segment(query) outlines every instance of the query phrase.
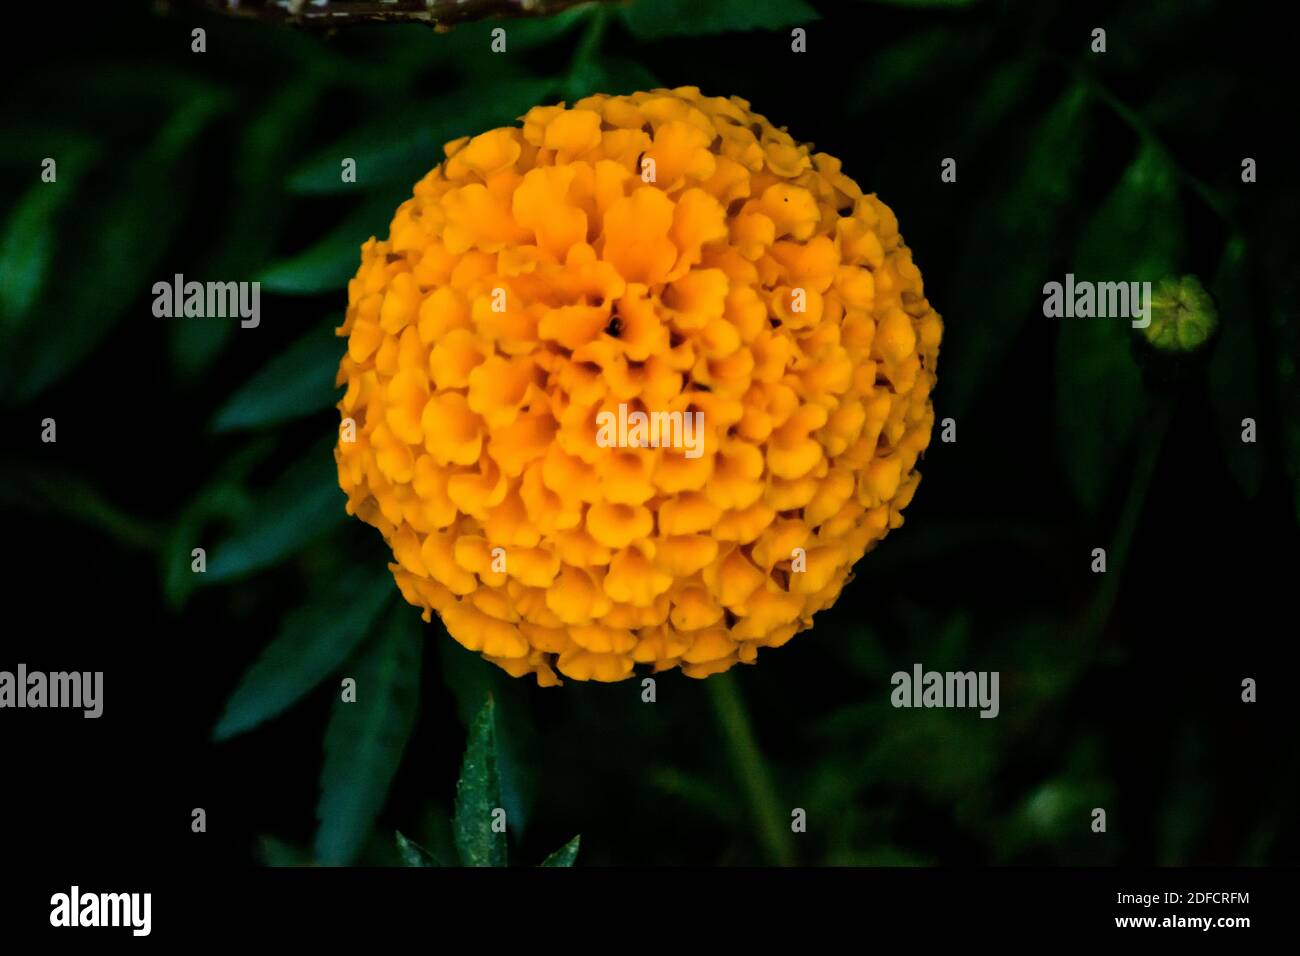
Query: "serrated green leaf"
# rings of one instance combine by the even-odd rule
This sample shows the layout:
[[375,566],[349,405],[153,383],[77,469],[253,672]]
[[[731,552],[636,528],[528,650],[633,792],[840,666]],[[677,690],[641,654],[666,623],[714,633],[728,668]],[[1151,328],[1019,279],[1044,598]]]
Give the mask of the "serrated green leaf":
[[579,834],[562,847],[547,857],[539,866],[545,867],[573,867],[579,850],[581,838]]
[[207,572],[200,576],[203,584],[213,584],[239,577],[279,562],[342,522],[346,513],[337,482],[337,470],[331,451],[334,443],[331,435],[330,441],[320,443],[256,498],[258,504],[233,533],[208,551]]
[[317,813],[319,824],[314,844],[316,860],[323,865],[347,865],[353,861],[366,840],[386,798],[415,721],[418,704],[422,642],[417,616],[404,604],[390,611],[376,640],[363,648],[351,674],[356,680],[356,701],[348,703],[336,699],[325,737],[325,758],[321,774],[321,793]]
[[229,699],[213,734],[214,740],[224,740],[244,732],[284,712],[338,668],[367,635],[394,591],[392,575],[382,568],[354,573],[319,589],[305,606],[289,613],[277,635],[243,677]]
[[536,735],[519,697],[520,683],[508,677],[501,669],[466,649],[447,634],[440,621],[434,620],[440,639],[436,640],[443,683],[455,700],[458,715],[467,729],[472,727],[482,707],[482,701],[489,696],[493,698],[497,744],[497,768],[501,789],[501,806],[505,808],[512,832],[518,836],[526,831],[536,793],[536,775],[525,756],[538,745]]
[[468,866],[504,867],[507,861],[505,832],[494,832],[493,822],[497,811],[502,809],[501,791],[497,765],[497,750],[494,700],[489,696],[471,727],[457,788],[453,833],[462,864]]
[[331,324],[322,323],[320,328],[314,329],[277,356],[230,397],[214,419],[212,428],[217,431],[264,427],[281,423],[328,408],[338,400],[333,381],[346,345],[335,335]]
[[[449,141],[465,135],[476,135],[498,126],[515,124],[520,116],[558,92],[556,79],[525,76],[501,79],[463,89],[457,89],[435,99],[387,111],[382,119],[359,128],[322,150],[288,176],[287,185],[292,193],[319,194],[365,191],[397,185],[408,195],[412,186],[445,158],[443,147]],[[356,161],[356,183],[342,182],[341,171],[344,158]]]
[[697,36],[756,30],[775,30],[793,26],[805,25],[820,19],[818,12],[802,0],[713,0],[707,3],[696,0],[640,0],[628,6],[619,8],[618,12],[631,34],[639,39],[657,39],[673,36],[688,35]]
[[410,840],[399,831],[395,831],[395,838],[399,856],[405,866],[423,868],[438,867],[442,865],[431,853],[415,842]]

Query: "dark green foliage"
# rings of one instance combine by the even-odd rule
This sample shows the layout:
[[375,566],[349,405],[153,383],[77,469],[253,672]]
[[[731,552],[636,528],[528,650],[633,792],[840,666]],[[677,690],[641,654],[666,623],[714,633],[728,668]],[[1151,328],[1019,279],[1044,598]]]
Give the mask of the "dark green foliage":
[[288,615],[283,628],[245,675],[227,703],[225,711],[214,732],[214,738],[220,740],[239,734],[284,711],[338,668],[366,635],[395,590],[387,569],[365,569],[314,594],[310,603]]
[[[1295,571],[1300,564],[1300,291],[1294,257],[1300,207],[1277,132],[1296,125],[1289,60],[1230,4],[913,0],[849,3],[820,0],[640,0],[508,25],[509,53],[489,52],[490,22],[439,34],[414,26],[363,28],[324,36],[122,4],[122,48],[100,47],[88,22],[45,67],[15,70],[3,127],[0,239],[0,401],[14,433],[0,476],[14,542],[47,544],[32,573],[64,578],[65,594],[131,560],[158,570],[130,596],[154,616],[91,608],[95,626],[154,628],[152,652],[195,677],[190,701],[212,792],[243,830],[210,852],[242,864],[573,865],[582,832],[584,864],[1290,863],[1297,858],[1295,747],[1237,701],[1242,677],[1261,677],[1262,699],[1283,700],[1281,649],[1293,643]],[[893,208],[944,323],[935,419],[955,418],[957,442],[932,441],[906,522],[856,567],[856,578],[811,630],[718,683],[657,674],[656,702],[643,703],[639,681],[542,691],[481,661],[396,595],[379,533],[346,515],[332,454],[346,289],[366,239],[386,236],[393,212],[453,138],[512,121],[533,104],[660,85],[739,95],[791,134],[842,159],[844,170]],[[1202,364],[1170,381],[1152,375],[1126,321],[1045,318],[1042,287],[1069,274],[1096,281],[1197,275],[1219,306],[1220,333]],[[1002,714],[891,707],[890,676],[918,662],[929,668],[1001,672]],[[152,316],[150,286],[172,278],[262,281],[262,325]],[[191,18],[208,30],[208,54],[188,53]],[[59,419],[58,446],[36,444],[45,415]],[[1108,27],[1109,53],[1088,53],[1095,24]],[[59,157],[57,185],[38,182],[43,157]],[[96,554],[96,571],[69,571],[72,552]],[[1112,820],[1104,840],[1087,829],[1097,806]],[[1106,576],[1088,570],[1093,547],[1109,550]],[[1259,183],[1241,182],[1243,157],[1259,160]],[[792,28],[807,29],[808,54],[791,52]],[[343,677],[357,680],[357,702],[338,700]],[[943,158],[957,159],[957,182],[940,182]],[[190,571],[194,547],[206,549],[207,573]],[[1242,443],[1243,418],[1258,423],[1258,442]],[[357,182],[341,180],[341,159],[357,161]],[[789,831],[794,810],[806,811],[807,833]]]
[[348,674],[355,681],[356,699],[351,702],[336,698],[325,736],[325,760],[321,775],[321,791],[317,814],[320,825],[315,838],[315,855],[318,862],[331,866],[353,862],[386,798],[416,718],[419,696],[422,642],[416,620],[396,610],[389,614],[382,630],[362,650]]

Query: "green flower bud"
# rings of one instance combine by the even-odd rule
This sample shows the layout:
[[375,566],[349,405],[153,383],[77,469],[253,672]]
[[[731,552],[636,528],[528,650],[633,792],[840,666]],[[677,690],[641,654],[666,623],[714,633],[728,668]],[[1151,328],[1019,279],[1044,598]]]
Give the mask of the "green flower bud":
[[1213,334],[1218,325],[1217,312],[1212,300],[1196,276],[1185,276],[1181,279],[1168,278],[1161,281],[1153,292],[1151,302],[1151,321],[1143,331],[1145,338],[1157,349],[1170,352],[1190,352],[1200,348]]

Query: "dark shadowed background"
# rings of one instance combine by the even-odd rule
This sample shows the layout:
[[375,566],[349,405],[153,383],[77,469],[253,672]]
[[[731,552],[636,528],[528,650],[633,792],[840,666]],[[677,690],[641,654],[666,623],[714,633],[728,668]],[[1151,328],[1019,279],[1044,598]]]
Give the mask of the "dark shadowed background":
[[[550,20],[465,25],[443,35],[415,25],[355,27],[325,35],[145,3],[91,4],[4,32],[5,91],[0,141],[0,396],[7,436],[0,473],[6,565],[1,668],[104,670],[105,717],[16,710],[0,713],[6,854],[77,861],[165,860],[193,866],[396,862],[395,829],[443,853],[468,719],[494,693],[512,862],[533,863],[581,832],[580,864],[1296,863],[1298,846],[1295,589],[1300,580],[1300,333],[1297,283],[1293,52],[1264,9],[1228,3],[847,2],[643,0],[628,7],[584,7]],[[377,531],[345,516],[333,468],[335,338],[358,253],[453,138],[510,122],[533,104],[663,85],[740,95],[779,126],[843,160],[846,172],[892,207],[945,323],[935,415],[956,420],[956,443],[931,442],[905,525],[864,558],[836,606],[785,647],[708,682],[661,674],[655,704],[642,703],[640,681],[539,690],[477,659],[398,600],[357,602],[388,557]],[[1210,351],[1172,366],[1138,347],[1125,321],[1044,319],[1041,286],[1068,273],[1114,280],[1197,275],[1218,303],[1222,328]],[[1002,714],[891,708],[889,676],[918,662],[937,670],[999,670]],[[242,330],[235,320],[154,318],[151,286],[178,273],[197,280],[262,281],[261,326]],[[340,676],[393,674],[383,699],[363,698],[357,719],[331,719]],[[275,640],[279,648],[226,709],[243,676]],[[508,53],[490,53],[488,31],[507,27]],[[58,158],[57,186],[39,182],[42,158]],[[340,158],[357,159],[358,183],[340,183]],[[193,547],[207,549],[207,574],[189,572]],[[942,158],[957,158],[957,183],[940,182]],[[807,53],[791,52],[792,27],[807,28]],[[208,833],[189,832],[194,807],[207,810]],[[1091,573],[1094,547],[1107,548],[1108,573]],[[808,832],[790,833],[792,809],[807,810]],[[1092,808],[1107,809],[1107,833],[1090,831]],[[57,444],[40,442],[42,419],[56,419]],[[1107,53],[1090,52],[1093,28],[1107,30]],[[1243,158],[1258,161],[1258,183],[1242,183]],[[1259,703],[1241,702],[1246,677],[1258,680]],[[1242,418],[1257,421],[1258,442],[1241,442]],[[191,52],[193,28],[206,30],[206,53]]]

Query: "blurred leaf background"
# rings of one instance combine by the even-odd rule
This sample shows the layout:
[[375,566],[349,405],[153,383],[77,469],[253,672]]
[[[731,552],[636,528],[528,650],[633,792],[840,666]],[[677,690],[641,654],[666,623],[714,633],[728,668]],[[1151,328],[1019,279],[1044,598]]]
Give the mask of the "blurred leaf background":
[[[643,0],[581,6],[551,19],[467,24],[443,34],[410,24],[309,33],[139,2],[98,8],[46,50],[13,33],[0,155],[0,400],[16,440],[0,466],[9,542],[25,566],[13,587],[65,603],[69,587],[104,626],[131,634],[86,652],[127,654],[142,674],[173,673],[165,728],[142,718],[141,733],[176,740],[173,786],[206,807],[225,835],[203,847],[213,863],[380,863],[465,857],[452,799],[468,734],[487,694],[495,701],[494,761],[514,860],[541,860],[582,832],[581,864],[1295,863],[1300,792],[1290,694],[1300,547],[1300,351],[1294,247],[1300,204],[1281,131],[1295,124],[1294,81],[1280,40],[1228,3],[849,2]],[[836,607],[758,666],[702,682],[659,674],[654,704],[635,681],[543,691],[511,679],[461,648],[397,597],[377,532],[345,517],[333,467],[335,338],[361,241],[385,233],[392,212],[452,138],[510,122],[533,104],[662,85],[739,95],[800,139],[843,159],[846,172],[893,207],[946,325],[935,413],[956,422],[956,443],[932,442],[905,525],[862,561]],[[1112,280],[1198,275],[1218,303],[1222,328],[1211,353],[1172,366],[1141,349],[1125,322],[1044,319],[1041,286],[1067,274]],[[972,711],[892,709],[889,676],[917,661],[932,669],[1001,671],[1001,717],[982,721]],[[188,279],[261,280],[263,323],[152,317],[150,287],[178,272]],[[337,703],[343,676],[364,688],[354,706]],[[1240,703],[1241,678],[1259,679],[1261,704]],[[66,573],[69,547],[89,558],[93,573]],[[58,421],[57,445],[35,441],[44,417]],[[38,181],[43,157],[58,157],[57,185]],[[507,27],[507,54],[489,52],[489,30]],[[1108,574],[1090,573],[1092,548],[1108,549]],[[1108,833],[1090,832],[1091,808],[1107,808]],[[1241,182],[1242,158],[1258,160],[1259,183]],[[207,549],[207,574],[190,573],[194,547]],[[340,182],[342,158],[357,160],[357,183]],[[791,51],[791,28],[807,29],[807,53]],[[943,158],[957,158],[957,182],[940,182]],[[1090,52],[1093,28],[1107,30],[1107,52]],[[203,27],[208,51],[191,53],[191,29]],[[1246,417],[1258,422],[1258,443],[1240,441]],[[807,833],[790,832],[793,810],[807,811]]]

